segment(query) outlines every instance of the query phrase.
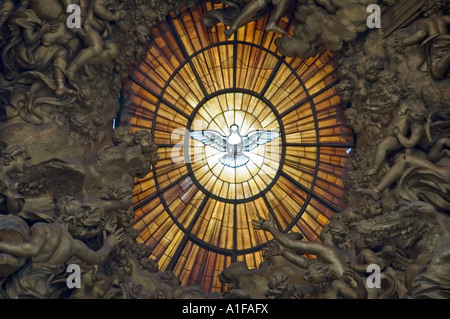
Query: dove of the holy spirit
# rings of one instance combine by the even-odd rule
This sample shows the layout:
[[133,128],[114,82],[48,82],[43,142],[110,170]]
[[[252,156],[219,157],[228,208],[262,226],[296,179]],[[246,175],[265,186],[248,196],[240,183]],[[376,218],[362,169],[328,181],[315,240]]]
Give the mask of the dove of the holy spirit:
[[249,162],[250,158],[243,153],[245,152],[249,152],[257,148],[258,146],[263,145],[279,137],[279,133],[275,131],[257,130],[249,133],[244,137],[240,135],[239,128],[236,124],[230,125],[230,134],[227,136],[221,135],[219,132],[211,130],[202,130],[190,132],[190,136],[194,139],[217,150],[226,154],[218,160],[223,165],[234,168],[246,165]]

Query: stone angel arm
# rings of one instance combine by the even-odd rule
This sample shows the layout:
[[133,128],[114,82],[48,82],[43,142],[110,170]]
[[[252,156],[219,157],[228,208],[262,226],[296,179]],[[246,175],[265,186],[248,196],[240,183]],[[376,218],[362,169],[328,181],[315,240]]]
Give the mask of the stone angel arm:
[[[340,280],[337,280],[332,283],[333,288],[339,290],[339,294],[345,299],[367,299],[368,294],[362,279],[356,272],[349,269],[344,273],[344,277]],[[356,282],[356,289],[352,288],[349,283],[352,280]]]
[[47,233],[46,229],[42,224],[38,223],[31,227],[31,237],[29,242],[23,243],[12,243],[0,241],[0,252],[6,253],[18,257],[25,257],[25,258],[37,256],[46,242]]
[[111,234],[107,236],[105,231],[103,232],[104,240],[104,244],[99,250],[95,251],[88,248],[82,241],[78,240],[74,240],[74,255],[81,260],[89,264],[101,264],[105,262],[109,255],[112,250],[123,240],[125,236],[122,229],[117,230],[116,227],[114,227]]
[[412,148],[416,146],[420,141],[425,131],[424,125],[422,124],[413,124],[411,128],[411,134],[409,138],[402,134],[399,130],[394,127],[393,132],[393,133],[396,137],[399,143],[405,148]]
[[267,220],[257,214],[259,220],[253,220],[252,222],[255,229],[260,230],[264,230],[268,231],[273,235],[275,240],[281,245],[287,248],[303,254],[311,254],[316,255],[322,257],[326,257],[328,253],[328,249],[323,245],[319,243],[313,242],[308,242],[299,240],[295,240],[291,239],[288,235],[279,231],[276,227],[272,219]]
[[297,266],[303,269],[308,269],[308,268],[311,264],[315,262],[315,260],[313,259],[309,259],[298,255],[288,251],[283,251],[281,254],[285,259]]
[[436,143],[430,150],[428,154],[428,158],[431,162],[435,163],[437,162],[445,156],[449,151],[444,147],[450,148],[450,138],[440,138]]
[[403,54],[405,48],[412,45],[417,44],[425,40],[428,35],[428,33],[425,28],[421,28],[415,32],[411,35],[402,39],[396,39],[395,42],[395,48],[397,52]]
[[56,26],[55,24],[51,24],[46,22],[44,22],[40,24],[33,23],[34,28],[28,27],[23,28],[23,37],[24,41],[28,44],[33,44],[39,41],[44,33],[55,30]]
[[370,249],[363,249],[358,255],[357,257],[353,257],[351,261],[351,268],[356,271],[356,272],[365,274],[367,271],[368,267],[372,264],[376,264],[381,266],[383,271],[386,267],[386,263],[383,258],[380,257]]
[[276,243],[275,247],[270,250],[270,252],[266,252],[265,254],[265,258],[269,258],[275,256],[281,256],[283,257],[290,262],[299,267],[305,269],[306,269],[316,260],[303,257],[288,250],[284,247]]

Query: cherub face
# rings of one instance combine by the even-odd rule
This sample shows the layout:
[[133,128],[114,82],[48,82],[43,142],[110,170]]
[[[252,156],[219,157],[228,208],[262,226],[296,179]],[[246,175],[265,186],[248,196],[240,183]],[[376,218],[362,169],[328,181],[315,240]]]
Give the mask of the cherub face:
[[147,27],[143,25],[139,25],[137,28],[136,33],[137,38],[140,43],[144,45],[145,45],[148,43],[149,39],[149,31]]
[[364,242],[365,246],[370,248],[373,249],[380,248],[383,244],[382,240],[376,236],[375,236],[369,235],[371,236],[365,236],[364,238]]
[[25,163],[25,158],[22,156],[18,156],[17,159],[12,162],[13,168],[14,171],[19,173],[23,172],[23,170]]
[[5,1],[0,8],[0,28],[1,28],[8,18],[12,12],[14,8],[14,4],[10,1]]
[[440,14],[442,11],[442,5],[441,1],[430,1],[432,2],[427,4],[429,5],[423,7],[424,15],[425,17],[429,17],[431,16]]
[[322,267],[309,267],[306,273],[305,278],[311,285],[315,290],[322,292],[326,290],[328,286],[328,279],[326,273],[320,268]]
[[366,71],[366,80],[370,82],[374,82],[377,81],[379,72],[379,70],[375,69],[370,69]]
[[119,210],[117,213],[118,224],[123,227],[130,227],[132,224],[132,218],[130,218],[130,215],[128,211],[123,210]]
[[407,114],[408,112],[408,105],[405,103],[403,103],[403,105],[402,103],[398,112],[398,115],[402,116]]
[[343,101],[349,101],[351,98],[353,94],[353,88],[351,82],[347,80],[344,80],[336,86],[336,90],[339,95]]

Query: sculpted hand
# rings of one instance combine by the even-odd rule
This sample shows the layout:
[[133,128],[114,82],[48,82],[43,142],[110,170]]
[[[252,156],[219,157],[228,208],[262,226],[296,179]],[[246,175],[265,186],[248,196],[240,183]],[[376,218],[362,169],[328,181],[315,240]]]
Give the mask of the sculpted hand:
[[356,281],[360,280],[360,277],[358,273],[354,270],[349,268],[349,269],[346,270],[343,275],[343,280],[346,281],[350,279],[352,279]]
[[102,229],[103,229],[108,233],[112,234],[116,226],[117,226],[114,221],[113,218],[105,218],[103,216],[100,222],[100,225]]
[[9,189],[5,182],[1,180],[0,181],[0,194],[4,194],[2,193],[6,191]]
[[396,136],[400,134],[400,130],[398,126],[399,125],[393,125],[393,126],[390,131],[390,132],[392,136]]
[[48,30],[52,33],[56,33],[54,32],[58,31],[59,26],[58,22],[54,21],[53,21],[51,22],[50,23],[50,30]]
[[87,41],[88,40],[88,36],[86,32],[83,28],[75,28],[74,27],[73,32],[76,34],[84,41]]
[[404,41],[400,39],[396,39],[395,41],[394,48],[395,49],[397,53],[402,54],[403,54],[406,47],[403,42]]
[[257,213],[257,218],[258,216],[259,220],[252,220],[253,227],[257,230],[263,230],[270,231],[273,229],[275,229],[275,225],[272,219],[269,214],[269,220],[267,220],[262,217],[258,214]]
[[450,147],[450,138],[444,137],[446,138],[443,138],[439,139],[436,143],[436,145],[440,145],[438,146],[443,147],[445,144],[445,146]]
[[41,31],[42,33],[46,33],[50,31],[51,29],[51,25],[49,24],[50,23],[44,22],[42,26]]
[[99,228],[103,230],[105,230],[106,225],[106,221],[104,217],[102,217],[99,222]]
[[118,230],[115,228],[118,226],[114,226],[112,232],[109,236],[106,235],[106,231],[103,231],[104,241],[105,246],[106,244],[113,248],[114,248],[121,242],[125,239],[125,236],[124,231],[122,228]]
[[114,21],[122,20],[126,15],[126,11],[122,10],[120,10],[114,13]]
[[273,257],[282,255],[285,250],[286,249],[282,246],[277,244],[276,246],[272,247],[269,249],[264,250],[263,257],[263,258],[267,259]]

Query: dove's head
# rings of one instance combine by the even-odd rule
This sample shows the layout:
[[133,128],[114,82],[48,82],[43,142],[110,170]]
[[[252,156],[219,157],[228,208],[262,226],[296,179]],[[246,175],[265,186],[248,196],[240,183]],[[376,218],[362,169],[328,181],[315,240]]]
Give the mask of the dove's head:
[[239,131],[239,127],[236,125],[234,124],[230,126],[230,132],[233,133],[238,133]]

